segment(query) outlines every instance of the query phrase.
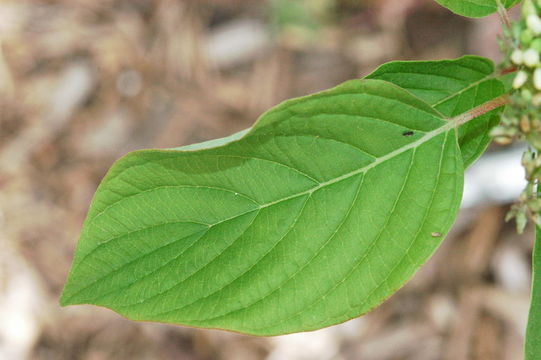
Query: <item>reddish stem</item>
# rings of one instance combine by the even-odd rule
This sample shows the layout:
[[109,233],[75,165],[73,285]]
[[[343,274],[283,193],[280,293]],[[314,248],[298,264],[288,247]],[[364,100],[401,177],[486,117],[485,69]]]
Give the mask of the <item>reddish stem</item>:
[[458,126],[462,125],[493,110],[505,105],[509,103],[509,96],[506,94],[501,96],[479,106],[474,108],[469,111],[454,118],[451,120]]

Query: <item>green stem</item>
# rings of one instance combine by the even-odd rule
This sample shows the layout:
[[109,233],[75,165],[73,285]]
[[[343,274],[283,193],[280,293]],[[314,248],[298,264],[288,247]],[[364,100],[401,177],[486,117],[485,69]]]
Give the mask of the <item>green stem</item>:
[[539,227],[536,227],[536,237],[534,247],[532,265],[532,282],[531,305],[526,336],[525,351],[525,360],[535,360],[541,358],[541,278],[539,275],[539,271],[541,271],[541,232]]
[[506,8],[501,2],[501,0],[496,0],[497,3],[498,13],[503,24],[507,29],[510,29],[511,25],[511,22]]

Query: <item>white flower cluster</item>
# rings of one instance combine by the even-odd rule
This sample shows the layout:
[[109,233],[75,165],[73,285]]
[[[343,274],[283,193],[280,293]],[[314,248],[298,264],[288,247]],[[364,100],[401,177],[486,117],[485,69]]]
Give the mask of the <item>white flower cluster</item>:
[[520,41],[517,47],[512,53],[510,57],[513,64],[522,68],[518,72],[513,82],[513,86],[516,90],[522,88],[528,81],[531,77],[533,87],[537,90],[541,91],[541,18],[538,14],[538,7],[541,7],[541,0],[536,0],[537,5],[531,0],[526,0],[523,6],[523,18],[525,18],[525,27],[520,34]]
[[516,71],[512,84],[515,91],[510,94],[510,102],[502,116],[500,125],[495,127],[491,131],[491,135],[496,143],[503,145],[509,144],[516,140],[525,141],[529,146],[522,159],[522,164],[525,170],[525,176],[528,183],[519,200],[508,214],[507,219],[515,218],[519,233],[523,231],[529,220],[541,226],[541,198],[537,190],[538,185],[541,181],[541,37],[541,0],[525,0],[522,9],[522,18],[504,30],[505,40],[502,44],[502,50],[509,56],[504,64],[506,70]]

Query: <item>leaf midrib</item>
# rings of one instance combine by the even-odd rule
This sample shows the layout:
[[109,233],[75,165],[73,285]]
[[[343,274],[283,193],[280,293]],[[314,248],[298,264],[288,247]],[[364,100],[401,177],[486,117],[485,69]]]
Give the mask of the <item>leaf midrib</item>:
[[490,80],[497,79],[497,75],[493,73],[473,83],[449,96],[438,101],[432,105],[435,109],[436,108],[446,102],[456,97],[461,95],[474,87],[478,86],[483,83]]
[[[365,173],[384,162],[393,158],[409,150],[417,147],[437,136],[455,127],[454,121],[449,121],[449,122],[434,130],[425,134],[424,136],[417,140],[399,148],[383,156],[378,158],[370,164],[330,180],[320,183],[316,186],[304,191],[275,201],[260,205],[259,209],[261,209],[292,199],[305,195],[310,195],[322,188],[350,178],[361,173]],[[225,221],[230,220],[231,218],[224,220]],[[222,223],[220,221],[216,224]]]

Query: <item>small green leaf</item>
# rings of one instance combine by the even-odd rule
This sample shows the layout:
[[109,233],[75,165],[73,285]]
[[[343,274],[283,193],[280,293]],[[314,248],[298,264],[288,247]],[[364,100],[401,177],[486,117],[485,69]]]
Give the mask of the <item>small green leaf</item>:
[[[493,62],[488,59],[476,56],[465,56],[454,60],[428,61],[400,61],[384,64],[373,73],[367,76],[368,79],[377,79],[389,81],[409,91],[431,105],[445,116],[454,117],[505,93],[505,88],[502,82],[495,78],[495,70]],[[465,167],[470,166],[485,151],[491,140],[489,133],[490,129],[499,123],[501,108],[491,111],[460,127],[459,140]]]
[[536,230],[536,237],[533,256],[533,282],[531,300],[531,305],[527,330],[526,336],[525,357],[526,360],[537,360],[541,358],[541,230],[538,226]]
[[227,329],[256,335],[273,335],[318,329],[356,317],[377,306],[404,284],[438,247],[454,221],[461,199],[463,179],[462,158],[458,144],[456,124],[407,91],[387,82],[378,80],[353,80],[328,91],[283,103],[262,116],[249,132],[220,142],[217,147],[199,146],[199,150],[148,150],[131,153],[116,163],[102,182],[93,201],[79,241],[73,266],[61,300],[62,304],[95,304],[110,308],[131,319],[157,321],[202,327]]
[[[497,12],[497,0],[435,0],[440,4],[455,13],[463,16],[477,18],[486,16]],[[507,8],[509,8],[520,2],[520,0],[501,0],[502,5],[503,5]]]

